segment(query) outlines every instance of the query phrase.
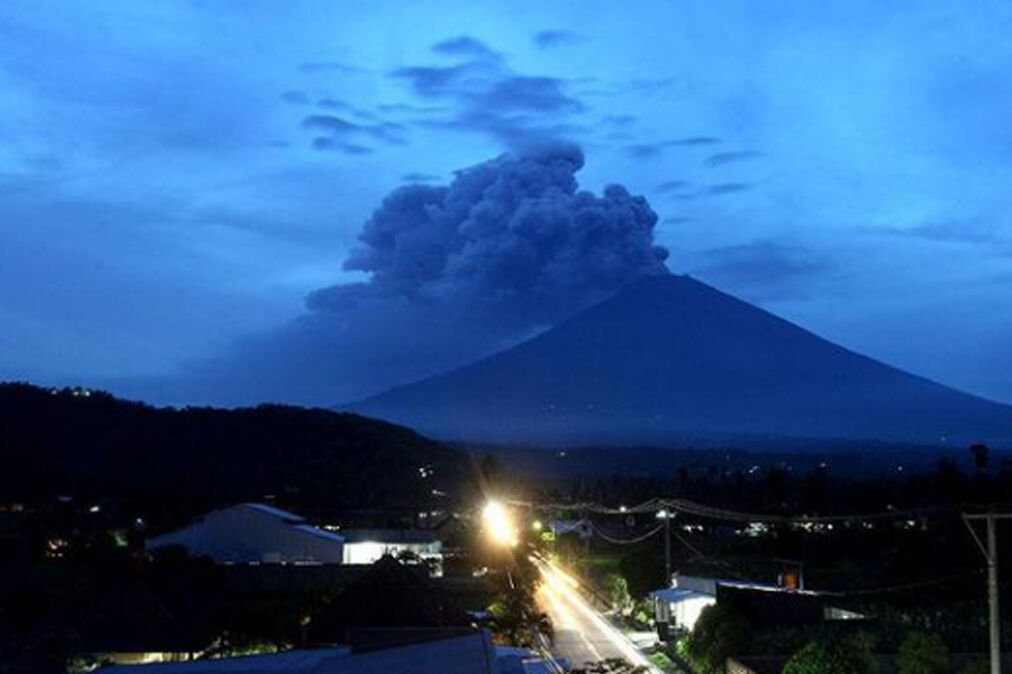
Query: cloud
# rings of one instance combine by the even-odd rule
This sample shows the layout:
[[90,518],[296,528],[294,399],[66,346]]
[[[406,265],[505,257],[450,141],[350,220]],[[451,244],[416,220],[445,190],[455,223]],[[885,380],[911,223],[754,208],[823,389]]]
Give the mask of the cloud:
[[551,48],[574,45],[585,41],[585,37],[575,32],[564,30],[544,30],[535,34],[533,38],[535,45],[541,48]]
[[336,135],[356,133],[361,129],[358,125],[334,115],[315,114],[304,117],[302,124],[305,128],[324,130]]
[[376,110],[381,113],[388,114],[415,114],[422,115],[447,112],[447,108],[443,106],[426,105],[424,106],[401,103],[389,103],[376,106]]
[[652,144],[642,143],[628,145],[622,148],[625,153],[632,157],[639,159],[646,159],[659,157],[666,146],[664,143],[656,143]]
[[332,137],[317,137],[313,139],[311,146],[316,150],[337,152],[349,155],[362,155],[371,154],[374,152],[373,148],[366,146],[348,142],[343,142]]
[[805,297],[805,283],[814,277],[825,274],[835,267],[830,259],[803,246],[766,239],[761,239],[742,244],[713,248],[702,252],[698,257],[698,262],[691,272],[719,286],[728,288],[750,298],[773,299]]
[[682,180],[670,180],[661,183],[654,187],[655,191],[663,193],[681,190],[689,186],[689,182]]
[[873,233],[883,233],[893,236],[918,239],[935,243],[977,246],[990,254],[1002,257],[1012,257],[1012,238],[1004,234],[1000,226],[996,224],[1001,218],[986,219],[978,218],[955,218],[935,221],[908,228],[875,229]]
[[617,126],[627,126],[635,122],[637,118],[635,115],[627,114],[616,114],[614,115],[607,115],[601,118],[601,123],[603,124]]
[[622,186],[610,185],[601,197],[577,190],[575,174],[583,165],[583,154],[576,145],[555,145],[523,157],[504,156],[460,172],[449,186],[406,186],[394,191],[366,224],[360,236],[360,245],[345,262],[345,269],[370,273],[370,284],[323,289],[310,296],[309,307],[319,309],[332,305],[327,298],[336,297],[340,303],[364,293],[369,297],[397,295],[407,298],[451,299],[507,305],[513,313],[546,313],[538,320],[555,316],[559,307],[570,308],[585,294],[599,296],[602,285],[613,289],[637,276],[662,272],[666,251],[652,243],[652,230],[658,219],[643,197],[631,197]]
[[721,143],[720,139],[714,137],[700,136],[690,137],[657,141],[650,143],[642,143],[627,145],[623,149],[627,154],[635,158],[655,158],[661,156],[666,149],[676,147],[688,147]]
[[670,142],[674,145],[690,146],[718,144],[722,142],[719,138],[707,136],[697,136],[693,137],[688,137],[674,140]]
[[290,90],[285,92],[281,95],[281,99],[285,102],[295,105],[307,105],[310,101],[308,94],[306,92],[298,90]]
[[373,151],[358,143],[350,143],[348,139],[360,139],[364,137],[382,141],[390,145],[403,145],[408,142],[403,136],[404,126],[394,122],[384,122],[373,124],[358,124],[333,114],[311,114],[302,119],[302,126],[307,129],[326,132],[330,136],[319,136],[313,139],[313,148],[324,150],[340,149],[352,154],[362,154]]
[[731,182],[733,183],[723,183],[710,186],[703,189],[695,195],[697,196],[719,196],[740,193],[752,189],[753,185],[749,183]]
[[714,154],[707,157],[704,163],[707,167],[717,167],[732,163],[747,161],[757,159],[763,156],[763,153],[752,151],[736,151],[734,152],[727,152]]
[[460,84],[466,74],[474,69],[473,63],[465,63],[452,66],[415,66],[403,67],[395,70],[391,73],[392,77],[408,81],[416,94],[425,97],[454,96],[462,92],[454,86]]
[[666,273],[667,251],[652,240],[657,217],[644,198],[631,195],[620,185],[610,185],[599,196],[579,189],[576,177],[585,160],[579,147],[558,143],[523,155],[506,155],[457,172],[449,185],[405,185],[389,193],[362,228],[358,244],[344,261],[344,270],[361,274],[363,280],[321,288],[308,295],[306,315],[272,336],[244,344],[227,371],[212,365],[197,377],[220,393],[228,387],[228,398],[248,402],[277,391],[290,391],[289,398],[319,404],[335,404],[454,367],[509,346],[607,296],[637,278]]
[[499,58],[499,54],[488,47],[482,42],[473,37],[465,35],[462,35],[457,37],[444,40],[435,44],[431,47],[432,51],[439,54],[458,56]]
[[567,92],[567,82],[558,78],[519,73],[510,68],[498,54],[473,38],[464,36],[438,43],[432,48],[439,54],[460,57],[461,61],[448,65],[406,66],[390,72],[392,78],[406,83],[414,94],[424,99],[444,101],[452,106],[446,115],[417,121],[429,127],[475,131],[495,138],[514,150],[524,151],[529,146],[582,132],[583,127],[572,122],[573,117],[587,111],[587,105]]
[[422,183],[433,182],[439,179],[439,176],[432,174],[416,172],[412,172],[403,175],[400,179],[404,182],[411,183]]
[[511,76],[498,81],[479,95],[476,101],[477,105],[484,109],[514,110],[544,113],[580,113],[586,108],[581,102],[565,94],[561,80],[547,77]]
[[299,70],[305,73],[316,73],[335,72],[347,74],[365,74],[371,72],[367,69],[337,61],[310,61],[299,64]]
[[325,110],[337,112],[343,112],[349,114],[357,119],[369,122],[375,121],[379,118],[375,113],[358,108],[347,102],[337,99],[327,97],[321,99],[316,102],[317,107]]

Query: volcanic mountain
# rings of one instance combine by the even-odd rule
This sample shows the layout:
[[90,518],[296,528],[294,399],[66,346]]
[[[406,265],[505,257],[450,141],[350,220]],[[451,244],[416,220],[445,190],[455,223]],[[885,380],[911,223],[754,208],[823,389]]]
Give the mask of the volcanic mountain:
[[464,367],[391,390],[349,406],[353,411],[411,426],[423,433],[442,439],[541,444],[682,444],[705,440],[756,437],[871,439],[931,445],[985,441],[1004,446],[1012,439],[1012,407],[969,395],[849,351],[767,312],[687,276],[664,275],[633,283],[612,297],[520,345]]

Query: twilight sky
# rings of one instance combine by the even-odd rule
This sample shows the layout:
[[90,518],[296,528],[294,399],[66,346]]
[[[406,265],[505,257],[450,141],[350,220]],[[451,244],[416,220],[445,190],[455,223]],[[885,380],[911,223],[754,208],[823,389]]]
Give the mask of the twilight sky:
[[1012,403],[1012,9],[1008,2],[828,2],[420,2],[86,1],[4,0],[0,13],[0,379],[101,386],[158,402],[342,402],[515,343],[635,278],[663,267],[696,276],[855,350],[974,393]]

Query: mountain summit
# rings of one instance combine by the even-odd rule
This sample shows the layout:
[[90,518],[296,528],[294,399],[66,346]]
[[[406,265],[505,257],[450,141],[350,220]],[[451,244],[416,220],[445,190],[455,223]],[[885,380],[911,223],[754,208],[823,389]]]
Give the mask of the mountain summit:
[[687,276],[664,275],[642,280],[525,343],[462,368],[389,391],[349,406],[354,411],[408,425],[426,434],[445,439],[529,443],[683,443],[687,441],[757,435],[802,438],[869,439],[935,444],[983,440],[1006,445],[1012,436],[1012,407],[969,395],[849,351],[750,304]]

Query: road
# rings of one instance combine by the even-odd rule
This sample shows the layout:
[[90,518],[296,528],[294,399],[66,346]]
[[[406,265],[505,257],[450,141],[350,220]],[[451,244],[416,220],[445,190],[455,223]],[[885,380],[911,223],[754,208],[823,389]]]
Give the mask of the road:
[[535,559],[535,563],[542,574],[542,582],[537,595],[538,603],[551,619],[555,628],[555,640],[552,651],[555,656],[565,658],[575,667],[582,667],[586,663],[612,658],[622,658],[638,666],[647,666],[651,672],[660,672],[624,635],[597,612],[580,594],[578,581],[551,563]]

